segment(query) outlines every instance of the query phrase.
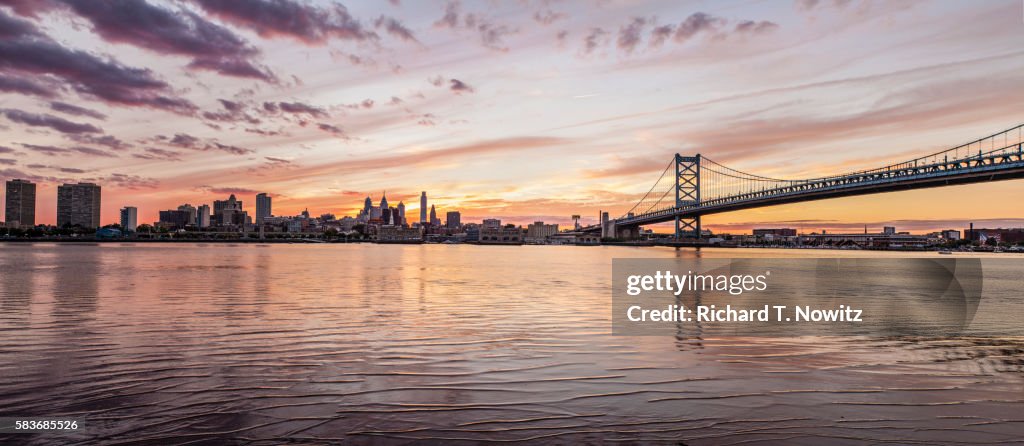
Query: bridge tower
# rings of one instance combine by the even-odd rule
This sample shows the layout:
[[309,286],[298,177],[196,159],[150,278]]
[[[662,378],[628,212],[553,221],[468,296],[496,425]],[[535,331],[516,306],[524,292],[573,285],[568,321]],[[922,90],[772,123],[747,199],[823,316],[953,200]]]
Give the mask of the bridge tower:
[[[686,206],[693,206],[700,203],[700,185],[701,155],[689,156],[683,156],[677,153],[675,157],[675,207],[680,208]],[[682,238],[689,232],[699,239],[701,235],[700,215],[690,218],[681,218],[677,215],[675,219],[675,236],[677,240]]]

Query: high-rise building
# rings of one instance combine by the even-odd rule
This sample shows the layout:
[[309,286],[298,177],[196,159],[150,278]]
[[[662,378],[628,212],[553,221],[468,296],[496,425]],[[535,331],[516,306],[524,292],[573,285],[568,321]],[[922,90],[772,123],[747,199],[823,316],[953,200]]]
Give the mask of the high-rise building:
[[159,211],[159,220],[158,225],[169,230],[173,230],[184,229],[187,224],[189,215],[187,211],[177,210],[166,210],[164,211]]
[[265,193],[256,194],[256,225],[262,225],[264,218],[272,216],[272,206],[271,197]]
[[491,229],[496,228],[500,228],[501,226],[501,220],[499,219],[483,219],[482,222],[482,227]]
[[439,226],[440,222],[438,218],[437,219],[436,211],[434,205],[431,205],[430,212],[430,220],[429,220],[432,226]]
[[405,219],[405,206],[404,204],[401,200],[397,206],[397,209],[399,218],[403,223]]
[[427,196],[425,191],[422,191],[420,199],[420,223],[427,223]]
[[176,209],[186,213],[186,225],[196,225],[197,209],[190,204],[183,204]]
[[6,182],[5,217],[6,224],[11,227],[20,226],[35,226],[35,207],[36,185],[30,181],[15,179]]
[[211,213],[209,205],[204,204],[197,207],[197,219],[196,223],[198,227],[203,228],[210,227],[211,223]]
[[388,203],[386,197],[386,191],[382,194],[382,198],[380,202],[380,209],[383,211],[389,208]]
[[120,210],[120,224],[122,231],[129,232],[135,232],[137,229],[137,207],[127,206]]
[[449,229],[455,229],[461,226],[461,216],[460,212],[456,211],[450,211],[446,213],[446,227]]
[[57,207],[57,226],[61,227],[68,226],[80,226],[84,228],[100,228],[101,214],[101,187],[92,183],[78,183],[76,184],[65,184],[58,186]]
[[219,226],[229,226],[234,225],[240,227],[244,225],[246,216],[243,211],[243,202],[236,199],[235,195],[231,194],[228,200],[215,200],[213,209],[214,213],[214,222]]

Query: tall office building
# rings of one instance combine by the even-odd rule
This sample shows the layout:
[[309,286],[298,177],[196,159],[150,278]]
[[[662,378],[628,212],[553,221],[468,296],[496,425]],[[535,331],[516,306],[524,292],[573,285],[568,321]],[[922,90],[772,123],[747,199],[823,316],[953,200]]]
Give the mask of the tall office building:
[[126,206],[120,210],[120,224],[122,231],[129,232],[135,232],[137,229],[137,207]]
[[243,202],[236,199],[235,195],[231,194],[227,200],[215,200],[213,208],[214,218],[215,224],[219,226],[230,226],[232,225],[240,227],[244,225],[246,216],[243,210]]
[[404,223],[405,215],[405,206],[404,204],[401,200],[397,206],[398,215],[401,221]]
[[427,199],[426,192],[422,190],[420,200],[420,223],[427,223]]
[[194,225],[198,222],[196,221],[197,209],[190,204],[183,204],[176,209],[179,211],[185,212],[186,216],[186,225]]
[[382,194],[382,198],[380,202],[380,208],[383,214],[383,211],[389,208],[388,203],[386,197],[386,191]]
[[100,228],[101,214],[101,187],[92,183],[78,183],[76,184],[65,184],[58,186],[57,207],[57,227],[63,227],[67,225],[74,226],[80,226],[84,228]]
[[455,229],[461,226],[461,216],[460,212],[456,211],[450,211],[446,213],[446,225],[448,229]]
[[256,225],[262,225],[264,218],[272,216],[272,206],[271,197],[265,193],[260,193],[256,195]]
[[205,228],[210,227],[211,223],[211,211],[209,205],[204,204],[197,207],[197,226],[201,228]]
[[440,222],[438,218],[437,219],[436,211],[434,205],[431,205],[430,212],[430,220],[429,220],[432,226],[440,226]]
[[35,207],[36,185],[30,181],[15,179],[6,182],[5,219],[6,224],[10,227],[21,226],[35,226]]

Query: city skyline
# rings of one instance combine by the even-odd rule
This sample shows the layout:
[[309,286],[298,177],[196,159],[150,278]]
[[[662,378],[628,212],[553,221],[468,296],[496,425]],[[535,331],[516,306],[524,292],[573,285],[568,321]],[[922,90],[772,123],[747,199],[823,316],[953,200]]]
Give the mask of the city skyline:
[[[243,210],[255,216],[255,193],[272,190],[275,213],[294,216],[303,210],[354,216],[365,196],[385,189],[417,216],[420,190],[471,222],[493,217],[521,225],[540,220],[567,225],[573,213],[592,223],[601,209],[617,215],[644,193],[671,153],[701,153],[740,168],[787,179],[877,166],[878,162],[933,152],[1020,123],[1016,108],[1024,65],[1020,2],[916,4],[830,2],[681,4],[668,2],[623,5],[611,2],[496,5],[468,2],[349,4],[296,2],[294,12],[314,18],[295,29],[207,0],[138,3],[130,16],[92,2],[39,2],[0,6],[0,18],[11,35],[3,51],[0,83],[5,99],[0,119],[7,141],[0,146],[0,180],[25,179],[36,182],[36,223],[56,223],[56,189],[62,183],[94,182],[103,188],[102,224],[117,223],[121,207],[137,206],[139,222],[156,221],[158,211],[224,199],[232,193],[245,197]],[[830,229],[891,224],[917,231],[938,230],[986,220],[990,226],[1021,226],[1024,204],[1004,198],[1020,192],[1020,180],[789,205],[708,217],[704,226],[725,233],[772,225]],[[76,70],[58,71],[33,53],[83,62]],[[270,2],[251,2],[252,11],[266,10]],[[958,203],[956,207],[930,206],[937,201]],[[195,35],[220,37],[203,43]]]

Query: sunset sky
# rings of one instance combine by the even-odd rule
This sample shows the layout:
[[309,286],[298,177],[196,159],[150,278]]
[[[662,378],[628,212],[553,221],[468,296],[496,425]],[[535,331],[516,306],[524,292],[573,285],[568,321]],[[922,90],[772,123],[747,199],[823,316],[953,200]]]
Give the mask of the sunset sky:
[[[594,222],[600,209],[618,216],[649,189],[674,153],[700,153],[735,168],[779,178],[803,178],[873,167],[945,148],[1024,123],[1024,17],[1021,0],[970,2],[804,0],[800,1],[420,1],[182,0],[178,1],[0,0],[0,180],[22,178],[38,182],[37,223],[54,223],[57,184],[89,180],[103,185],[103,223],[115,223],[121,206],[138,206],[140,223],[156,220],[158,211],[184,204],[209,204],[234,192],[252,214],[257,192],[271,193],[275,215],[295,215],[307,207],[312,214],[354,215],[365,196],[405,202],[409,214],[418,216],[419,192],[424,189],[439,212],[461,210],[465,222],[493,216],[521,224],[539,220],[566,224],[573,213]],[[805,230],[874,228],[894,222],[900,230],[921,231],[966,225],[1024,227],[1024,180],[793,204],[706,217],[705,226],[724,232],[783,225]]]

